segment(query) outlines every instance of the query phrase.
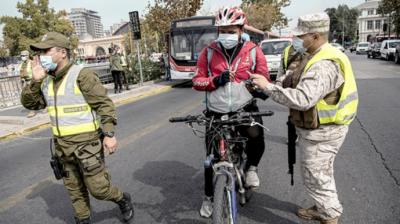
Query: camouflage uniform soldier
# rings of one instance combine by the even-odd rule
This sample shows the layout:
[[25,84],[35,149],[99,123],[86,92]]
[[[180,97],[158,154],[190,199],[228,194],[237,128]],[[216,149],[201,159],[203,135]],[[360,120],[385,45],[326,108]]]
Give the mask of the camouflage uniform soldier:
[[358,103],[357,89],[351,65],[346,55],[327,43],[329,28],[329,18],[326,13],[300,16],[293,46],[306,51],[310,54],[309,59],[298,77],[294,76],[290,88],[286,88],[270,83],[260,75],[252,76],[254,83],[270,95],[273,100],[290,108],[291,121],[295,125],[299,140],[298,144],[302,151],[302,174],[305,186],[309,195],[313,198],[315,205],[307,209],[299,209],[298,216],[302,218],[318,220],[324,224],[336,224],[343,211],[342,206],[338,199],[333,172],[333,163],[348,131],[348,126],[355,117]]
[[[22,61],[20,65],[19,63],[18,69],[21,80],[22,88],[29,84],[32,78],[32,62],[29,57],[29,51],[25,50],[20,53],[20,56]],[[30,111],[27,116],[29,118],[33,117],[36,115],[36,111]]]
[[[32,65],[33,71],[32,82],[22,90],[21,103],[27,108],[37,110],[47,107],[51,122],[51,127],[54,139],[56,157],[62,166],[63,180],[65,186],[68,191],[75,213],[76,223],[84,224],[91,223],[89,193],[97,199],[115,202],[119,207],[125,221],[130,220],[133,216],[133,208],[130,195],[123,192],[111,184],[110,175],[105,166],[104,153],[110,154],[116,151],[117,141],[114,135],[114,125],[116,125],[116,117],[114,104],[106,94],[106,90],[95,73],[78,65],[74,65],[69,59],[70,41],[62,34],[51,32],[44,36],[40,42],[30,46],[32,50],[38,52],[39,56],[35,56]],[[101,133],[100,124],[105,137],[102,142],[100,137]]]

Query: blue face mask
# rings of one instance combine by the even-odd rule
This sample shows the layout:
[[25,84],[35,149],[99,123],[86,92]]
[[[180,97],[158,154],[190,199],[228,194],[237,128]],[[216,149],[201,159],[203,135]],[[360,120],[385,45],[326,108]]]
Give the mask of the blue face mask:
[[221,34],[223,33],[219,34],[217,41],[220,42],[225,49],[231,49],[236,46],[237,46],[239,41],[238,34]]
[[52,57],[50,56],[49,56],[44,55],[40,56],[40,62],[42,66],[47,72],[52,71],[53,71],[57,68],[57,64],[53,62]]
[[304,53],[308,50],[304,47],[304,41],[301,39],[297,37],[294,37],[292,43],[294,50],[299,53]]
[[250,36],[246,33],[242,33],[241,37],[244,42],[249,41],[250,41]]

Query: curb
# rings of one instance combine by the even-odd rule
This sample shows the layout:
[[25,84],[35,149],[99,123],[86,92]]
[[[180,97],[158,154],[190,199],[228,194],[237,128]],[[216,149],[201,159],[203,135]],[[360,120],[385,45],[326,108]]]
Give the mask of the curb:
[[[137,95],[123,98],[115,101],[114,103],[116,107],[124,105],[143,99],[147,97],[156,95],[169,91],[174,87],[180,85],[180,83],[169,86],[166,86],[142,92]],[[38,124],[20,131],[15,131],[11,133],[1,136],[0,137],[0,141],[3,141],[12,139],[16,137],[32,133],[33,132],[42,129],[50,127],[50,123],[49,122],[45,122],[45,123]]]

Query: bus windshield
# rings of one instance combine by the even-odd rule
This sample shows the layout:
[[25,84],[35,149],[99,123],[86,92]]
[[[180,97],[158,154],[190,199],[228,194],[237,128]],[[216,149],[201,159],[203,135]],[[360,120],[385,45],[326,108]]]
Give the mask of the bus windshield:
[[274,41],[270,42],[263,42],[261,46],[262,50],[264,55],[269,55],[282,54],[284,50],[290,43],[290,41]]
[[171,33],[171,55],[174,59],[179,60],[197,60],[198,56],[202,49],[208,45],[217,38],[216,32],[212,30],[208,30],[204,29],[205,30],[189,30],[185,31],[183,30]]

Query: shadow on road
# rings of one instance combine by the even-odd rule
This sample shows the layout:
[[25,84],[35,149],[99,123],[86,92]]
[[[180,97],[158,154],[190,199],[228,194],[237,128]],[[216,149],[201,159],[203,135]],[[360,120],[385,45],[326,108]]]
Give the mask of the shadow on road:
[[164,197],[162,201],[156,204],[136,203],[135,204],[139,209],[143,209],[159,223],[180,223],[184,224],[189,223],[193,224],[208,223],[205,219],[203,220],[198,214],[198,219],[187,218],[189,212],[193,217],[193,212],[197,214],[202,200],[200,191],[202,190],[203,175],[196,175],[198,170],[184,163],[176,161],[154,161],[146,163],[141,169],[136,171],[133,175],[134,180],[156,187],[161,188],[160,192]]
[[[48,215],[54,219],[59,219],[67,223],[75,223],[74,218],[74,214],[72,206],[71,201],[65,188],[63,184],[55,184],[50,181],[45,181],[40,183],[37,187],[33,189],[31,194],[27,196],[27,199],[33,199],[39,197],[45,201],[47,205],[47,211]],[[119,209],[115,203],[115,208],[106,211],[98,212],[91,212],[92,220],[93,223],[99,222],[103,220],[108,220],[114,218],[118,218],[122,224],[122,221]],[[91,198],[91,202],[96,199]],[[112,203],[110,202],[102,202],[105,203]],[[115,223],[119,223],[118,221]]]
[[[201,204],[202,197],[203,175],[201,171],[199,175],[198,170],[186,164],[176,161],[154,161],[148,163],[133,174],[133,178],[143,183],[154,187],[161,188],[160,192],[163,196],[162,202],[149,204],[144,203],[140,204],[134,203],[137,207],[144,210],[148,213],[159,223],[208,223],[208,220],[201,218],[198,214],[198,210]],[[281,201],[267,195],[259,193],[254,193],[253,198],[250,202],[240,209],[239,216],[243,216],[260,223],[274,223],[295,224],[295,222],[275,214],[268,209],[279,210],[292,213],[296,211],[298,206],[288,202]],[[198,216],[193,218],[182,218],[184,213],[194,215]]]
[[249,203],[244,206],[240,211],[240,215],[245,216],[254,221],[262,223],[269,223],[274,224],[278,223],[283,224],[295,224],[298,222],[294,222],[286,218],[280,216],[276,214],[274,214],[273,210],[278,210],[289,213],[295,213],[299,207],[299,206],[289,202],[279,200],[268,195],[260,193],[254,192],[251,199]]

